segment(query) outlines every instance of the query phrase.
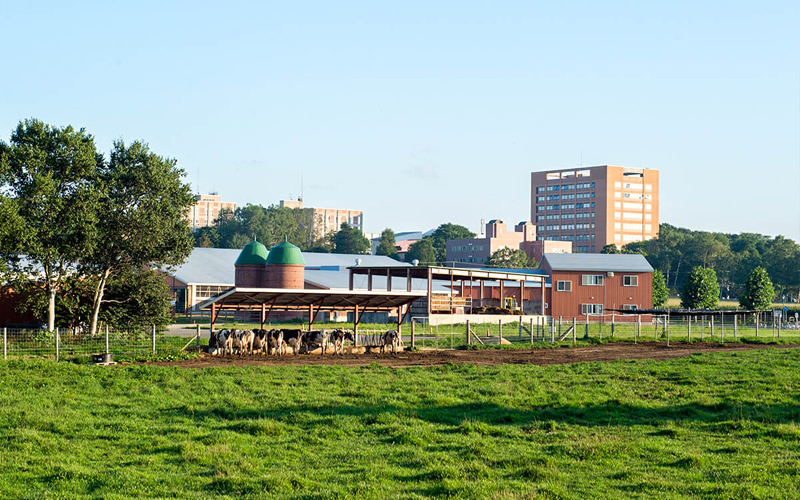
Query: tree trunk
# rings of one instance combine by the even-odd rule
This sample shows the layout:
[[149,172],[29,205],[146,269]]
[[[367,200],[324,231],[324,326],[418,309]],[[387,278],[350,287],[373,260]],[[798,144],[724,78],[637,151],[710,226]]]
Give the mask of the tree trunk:
[[48,283],[47,287],[48,301],[48,332],[55,332],[55,302],[57,289],[53,285]]
[[97,287],[95,291],[92,308],[92,315],[89,335],[94,336],[96,332],[97,328],[99,311],[104,293],[104,289],[108,278],[110,274],[110,269],[106,269],[101,276]]

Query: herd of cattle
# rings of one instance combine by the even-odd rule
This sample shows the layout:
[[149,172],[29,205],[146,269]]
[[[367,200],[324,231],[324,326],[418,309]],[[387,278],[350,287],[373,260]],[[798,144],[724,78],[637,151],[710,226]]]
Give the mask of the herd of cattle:
[[[343,329],[306,331],[287,329],[255,329],[251,330],[227,329],[219,331],[212,335],[212,344],[209,352],[213,355],[272,355],[283,356],[291,348],[294,355],[301,353],[308,353],[317,348],[321,349],[322,355],[326,354],[328,348],[333,347],[334,354],[344,354],[344,341],[356,342],[352,331]],[[389,330],[379,336],[380,353],[384,353],[388,347],[393,354],[401,344],[401,338],[397,330]]]

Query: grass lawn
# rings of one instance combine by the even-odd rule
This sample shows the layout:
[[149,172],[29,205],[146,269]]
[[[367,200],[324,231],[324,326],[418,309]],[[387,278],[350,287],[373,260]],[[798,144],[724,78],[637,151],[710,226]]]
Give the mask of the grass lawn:
[[697,355],[668,361],[627,361],[542,367],[521,365],[488,367],[458,366],[424,369],[312,367],[233,368],[200,370],[137,365],[106,368],[48,361],[19,360],[0,363],[0,498],[378,498],[800,498],[800,350],[785,349]]

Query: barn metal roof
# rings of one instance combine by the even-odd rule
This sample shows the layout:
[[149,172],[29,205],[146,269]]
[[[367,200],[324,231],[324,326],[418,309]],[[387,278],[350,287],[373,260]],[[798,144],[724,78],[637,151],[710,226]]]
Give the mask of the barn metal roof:
[[[235,270],[234,263],[242,250],[236,249],[194,248],[191,254],[185,263],[170,270],[165,270],[181,281],[188,284],[217,285],[229,285],[233,288],[235,281]],[[332,275],[341,273],[346,281],[349,274],[347,267],[355,265],[358,258],[362,265],[388,266],[399,267],[412,267],[407,263],[399,262],[385,256],[345,254],[337,254],[302,252],[302,256],[305,261],[307,271],[318,269],[330,271]],[[331,275],[331,280],[339,280]],[[342,288],[348,288],[346,283]]]
[[552,270],[557,271],[635,272],[652,272],[653,268],[641,254],[600,254],[578,253],[546,253],[543,258]]

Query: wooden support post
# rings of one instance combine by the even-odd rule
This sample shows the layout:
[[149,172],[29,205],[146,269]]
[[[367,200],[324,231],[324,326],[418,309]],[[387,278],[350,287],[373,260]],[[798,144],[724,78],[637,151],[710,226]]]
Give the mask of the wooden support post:
[[721,342],[724,343],[724,313],[721,312],[720,329],[721,327]]
[[402,323],[403,317],[402,310],[402,306],[398,306],[397,319],[397,328],[398,334],[400,337],[401,340],[402,338]]
[[469,320],[466,320],[465,327],[465,340],[467,345],[471,345],[470,326]]
[[505,309],[505,297],[504,280],[500,279],[500,307],[504,309]]
[[760,313],[755,313],[755,319],[756,335],[756,339],[760,338],[759,337],[759,327]]
[[667,327],[666,331],[667,345],[668,348],[670,344],[670,339],[669,330]]
[[[534,321],[532,317],[530,320],[530,327],[529,331],[531,339],[531,344],[533,343],[534,337],[534,329],[533,331],[534,325]],[[537,321],[537,337],[538,335],[538,319]]]
[[613,339],[615,332],[615,312],[612,312],[611,329],[611,336]]
[[416,339],[415,338],[415,323],[412,318],[411,325],[411,347],[414,348]]
[[358,348],[358,337],[359,315],[359,306],[356,304],[354,307],[354,346]]
[[690,316],[688,316],[688,330],[687,337],[689,342],[691,342],[691,327],[692,317]]
[[109,329],[109,325],[106,325],[105,340],[105,352],[107,355],[110,351],[109,350],[109,338],[110,334]]
[[387,272],[387,291],[391,292],[392,290],[392,279],[391,272],[389,269]]
[[559,316],[558,329],[558,334],[559,338],[561,337],[562,329],[562,316]]
[[738,316],[736,315],[734,315],[734,341],[737,341],[738,339]]
[[59,361],[60,347],[60,339],[59,328],[55,328],[55,359],[57,363]]
[[502,344],[502,336],[503,338],[502,331],[502,320],[498,320],[500,344]]
[[521,340],[523,326],[522,325],[522,316],[519,316],[519,321],[518,336],[518,340]]
[[5,326],[3,329],[3,354],[4,360],[7,360],[7,329]]
[[[367,279],[367,285],[368,291],[372,291],[373,289],[373,281],[372,270],[368,268]],[[387,276],[387,281],[389,280],[389,276]]]
[[[200,332],[201,329],[200,324],[197,324],[196,327],[196,333],[197,345],[198,349],[201,345]],[[263,326],[262,324],[262,328],[263,330]]]
[[540,282],[541,282],[541,315],[544,316],[546,315],[545,307],[546,303],[545,301],[546,287],[546,278],[543,277]]
[[266,321],[266,303],[262,303],[261,306],[261,315],[260,328],[263,329]]
[[520,312],[525,315],[524,305],[525,295],[524,280],[523,280],[519,282],[520,284],[520,293],[519,304]]
[[576,343],[576,319],[577,318],[573,317],[572,328],[572,339],[573,347]]
[[155,354],[156,352],[156,326],[154,323],[152,326],[152,353]]
[[354,288],[354,273],[352,269],[350,269],[349,272],[349,290],[353,290]]
[[[213,338],[214,328],[216,320],[216,316],[217,305],[215,301],[211,306],[210,328],[210,333],[211,337],[209,338]],[[351,278],[352,276],[352,271],[351,273]]]
[[309,304],[309,331],[313,330],[313,324],[315,317],[314,319],[315,314],[314,313],[314,308],[313,304]]
[[411,268],[407,268],[406,272],[407,284],[407,292],[411,292],[412,290]]
[[[554,332],[555,325],[551,317],[550,326],[551,339],[551,343],[552,345],[555,341],[555,330]],[[560,319],[559,322],[560,324]]]
[[429,267],[427,270],[427,312],[429,319],[432,312],[432,271]]
[[587,313],[586,315],[585,332],[584,339],[588,339],[589,337],[589,316]]

